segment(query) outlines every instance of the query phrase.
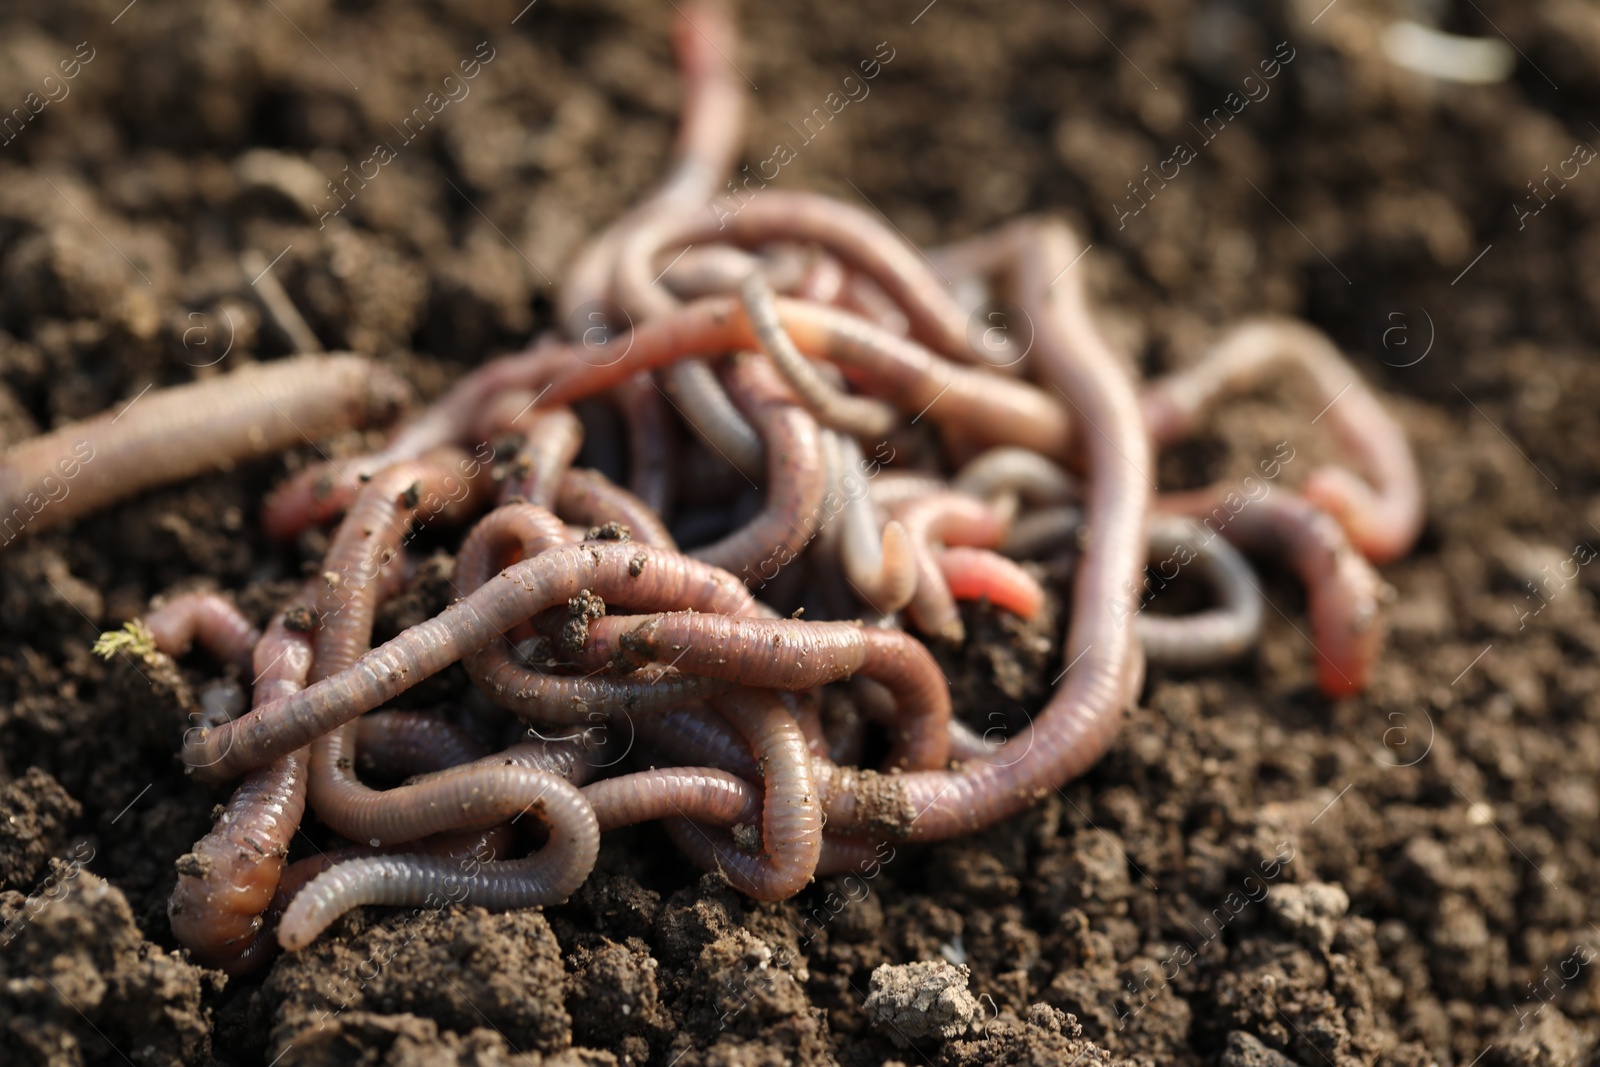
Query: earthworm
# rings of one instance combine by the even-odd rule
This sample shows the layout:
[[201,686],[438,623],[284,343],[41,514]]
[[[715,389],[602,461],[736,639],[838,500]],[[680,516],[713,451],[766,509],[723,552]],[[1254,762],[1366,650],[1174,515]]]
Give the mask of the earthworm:
[[520,768],[489,768],[472,767],[457,778],[440,777],[441,786],[401,787],[428,790],[443,799],[466,800],[477,788],[527,798],[527,810],[549,827],[548,841],[535,855],[515,860],[471,861],[472,873],[466,873],[467,862],[449,856],[401,855],[356,858],[333,866],[308,883],[291,901],[280,922],[278,936],[283,948],[293,951],[304,947],[341,915],[356,907],[369,904],[420,905],[440,900],[501,910],[555,903],[564,900],[586,879],[598,854],[599,830],[592,808],[574,786],[553,776]]
[[1080,499],[1080,492],[1075,480],[1060,466],[1035,452],[1011,447],[1002,447],[989,450],[967,463],[951,481],[950,489],[986,499],[1005,493],[1015,493],[1033,507],[1043,507],[1066,504]]
[[618,245],[628,228],[640,219],[663,210],[689,210],[712,198],[738,155],[744,103],[744,91],[728,58],[736,49],[736,34],[729,14],[720,3],[687,3],[674,29],[674,44],[684,89],[679,128],[669,175],[652,196],[587,245],[569,267],[559,298],[563,322],[574,323],[586,306],[603,300],[610,289]]
[[1061,505],[1033,510],[1018,517],[1009,530],[1001,546],[1002,551],[1013,558],[1035,559],[1051,553],[1077,547],[1083,528],[1084,511],[1076,505]]
[[870,481],[870,491],[874,504],[883,509],[890,510],[905,502],[932,494],[950,491],[950,485],[945,479],[925,472],[891,469],[882,471]]
[[894,335],[904,337],[911,334],[911,320],[884,290],[871,277],[856,270],[850,270],[845,273],[843,288],[833,303],[858,315]]
[[661,756],[681,765],[714,767],[748,780],[759,777],[759,769],[748,745],[720,714],[703,703],[698,702],[684,705],[661,714],[632,720],[640,739]]
[[[776,301],[780,322],[802,353],[838,364],[850,380],[919,418],[925,416],[936,425],[964,430],[983,445],[1014,444],[1051,456],[1065,457],[1072,442],[1071,420],[1058,401],[1031,384],[943,359],[913,341],[896,336],[844,311],[780,297]],[[600,391],[638,371],[664,366],[698,352],[752,350],[758,343],[735,298],[711,296],[639,325],[617,345],[626,347],[626,354],[605,366],[572,359],[556,367],[544,403],[563,404]]]
[[1036,324],[1034,351],[1039,372],[1055,385],[1091,431],[1082,440],[1087,476],[1087,540],[1073,593],[1073,612],[1063,655],[1070,669],[1039,717],[995,752],[967,761],[955,772],[925,771],[883,776],[814,760],[813,775],[832,831],[848,835],[935,840],[984,827],[1031,804],[1037,790],[1059,786],[1097,761],[1112,741],[1142,673],[1143,661],[1130,627],[1117,628],[1114,620],[1137,607],[1131,592],[1146,555],[1143,526],[1150,495],[1150,444],[1128,372],[1093,324],[1082,279],[1085,271],[1068,271],[1080,242],[1063,226],[1050,221],[1014,225],[1020,303]]
[[907,608],[911,621],[920,631],[954,644],[960,644],[965,638],[964,626],[950,590],[942,574],[933,549],[933,542],[972,547],[988,547],[1000,544],[1005,532],[1004,525],[989,506],[975,497],[953,492],[939,492],[908,500],[894,508],[894,517],[905,529],[917,574],[915,591]]
[[1030,621],[1037,617],[1044,604],[1044,591],[1030,574],[1002,555],[982,548],[950,547],[934,552],[934,561],[951,596],[957,600],[973,600],[984,598],[996,606]]
[[175,658],[187,653],[196,641],[216,660],[248,669],[261,634],[243,615],[233,603],[216,594],[187,593],[177,596],[145,615],[143,621],[159,650]]
[[[393,465],[371,478],[356,497],[334,537],[323,564],[322,583],[316,603],[320,624],[315,640],[315,656],[310,681],[315,683],[344,671],[369,650],[380,591],[379,575],[400,549],[425,497],[435,494],[451,476],[450,467],[422,460]],[[405,790],[374,791],[354,775],[358,727],[346,722],[312,742],[308,785],[310,802],[320,819],[344,836],[376,846],[386,842],[411,840],[446,830],[480,829],[489,824],[412,822]],[[414,833],[405,829],[416,824],[426,828]],[[431,801],[439,787],[425,795]]]
[[[737,156],[744,89],[730,58],[736,40],[729,17],[717,4],[698,5],[696,20],[685,14],[674,35],[685,87],[685,102],[673,169],[655,194],[616,224],[578,258],[562,300],[570,322],[586,304],[601,301],[614,282],[623,313],[635,322],[670,308],[677,302],[655,283],[658,273],[651,264],[657,247],[654,236],[661,225],[709,201]],[[668,368],[663,375],[669,395],[692,429],[750,478],[763,466],[760,438],[734,407],[709,367],[700,359],[689,359]],[[632,257],[642,258],[648,282],[638,294],[627,287],[622,264]]]
[[745,418],[727,394],[709,364],[699,358],[685,358],[662,369],[668,397],[698,437],[747,477],[755,477],[761,472],[765,457],[760,434]]
[[547,509],[525,502],[514,502],[497,507],[473,526],[457,553],[455,576],[457,588],[468,594],[486,583],[496,572],[515,560],[531,558],[550,548],[568,542],[565,524]]
[[[272,939],[261,937],[266,913],[277,889],[289,845],[303,817],[306,801],[306,753],[302,749],[249,773],[214,820],[213,828],[178,863],[179,877],[167,908],[173,934],[200,962],[240,975],[264,963],[273,953]],[[287,612],[279,611],[254,647],[254,705],[258,708],[302,689],[312,662],[312,635],[287,628]]]
[[1330,696],[1348,695],[1365,689],[1384,633],[1378,606],[1388,589],[1336,519],[1304,498],[1284,491],[1255,499],[1242,498],[1237,507],[1230,506],[1234,494],[1214,489],[1157,497],[1158,510],[1188,516],[1245,551],[1280,556],[1305,584],[1320,688]]
[[643,771],[603,780],[583,787],[582,792],[593,808],[602,832],[628,825],[677,816],[720,826],[754,823],[762,813],[762,794],[739,776],[707,767],[682,767]]
[[760,760],[764,778],[761,836],[762,853],[755,855],[738,847],[725,831],[710,829],[686,819],[670,818],[665,826],[681,848],[702,868],[720,870],[734,887],[758,900],[773,901],[792,896],[812,880],[823,844],[822,811],[812,779],[812,759],[799,726],[775,693],[741,688],[716,699],[717,708],[745,738]]
[[[493,458],[483,434],[476,434],[482,414],[491,409],[493,398],[509,390],[538,388],[573,355],[567,346],[543,341],[529,351],[491,361],[460,379],[449,391],[400,426],[392,439],[378,452],[333,463],[314,464],[287,480],[269,495],[262,509],[263,527],[270,537],[289,539],[311,526],[324,524],[341,513],[358,492],[365,479],[394,464],[417,459],[434,449],[449,446],[471,448],[475,459],[485,464]],[[476,478],[475,470],[466,477]]]
[[379,712],[370,713],[355,720],[357,735],[357,766],[369,771],[374,770],[400,778],[470,762],[486,755],[483,747],[461,728],[435,716],[409,712]]
[[614,484],[598,471],[574,468],[563,474],[553,509],[562,517],[589,526],[601,526],[608,522],[619,522],[626,526],[633,541],[676,552],[676,544],[655,510],[638,497]]
[[862,475],[868,468],[855,439],[828,431],[823,437],[836,451],[842,475],[844,503],[839,529],[838,555],[843,572],[858,596],[876,611],[886,616],[902,610],[915,592],[917,572],[910,539],[903,525],[894,519],[880,525],[877,508]]
[[686,250],[674,257],[662,268],[660,280],[674,296],[681,300],[737,291],[741,282],[753,272],[759,273],[770,286],[777,291],[790,292],[798,288],[809,273],[816,257],[793,246],[779,246],[761,255],[756,255],[728,245],[708,245]]
[[714,543],[690,550],[690,556],[740,574],[767,560],[777,559],[780,566],[801,551],[815,531],[815,523],[809,531],[804,524],[807,516],[816,517],[827,488],[822,463],[821,442],[816,421],[793,401],[794,397],[765,357],[743,354],[728,362],[728,379],[731,390],[759,428],[766,445],[768,497],[764,509],[745,526]]
[[348,429],[389,421],[407,401],[410,392],[401,380],[384,366],[355,355],[298,357],[248,366],[207,380],[139,394],[122,407],[11,446],[0,457],[0,519],[8,542],[23,532],[50,529],[152,488],[271,454]]
[[[640,677],[554,676],[516,663],[503,641],[495,640],[466,656],[466,671],[477,686],[498,704],[539,721],[571,724],[590,721],[592,715],[611,709],[646,714],[674,707],[725,688],[713,679],[694,678],[673,669]],[[475,527],[458,553],[457,570],[460,588],[470,591],[487,582],[497,564],[513,558],[530,558],[565,539],[563,525],[550,513],[533,505],[513,504],[495,510]],[[682,604],[644,604],[645,609],[699,606],[694,602]],[[746,597],[739,606],[744,609],[750,602]]]
[[[751,245],[780,239],[818,245],[877,284],[910,321],[912,335],[947,358],[969,364],[984,362],[967,339],[968,314],[951,299],[944,284],[922,256],[874,216],[853,206],[815,194],[772,190],[744,202],[737,214],[709,211],[687,215],[670,227],[664,225],[657,240],[663,248],[719,242]],[[620,292],[638,287],[650,265],[622,256],[617,263],[617,283]]]
[[1185,616],[1160,616],[1142,610],[1134,622],[1147,658],[1153,664],[1190,669],[1237,657],[1254,645],[1260,636],[1264,601],[1247,562],[1226,540],[1206,531],[1191,520],[1155,515],[1149,525],[1150,566],[1156,573],[1155,581],[1169,580],[1192,562],[1220,600],[1220,607]]
[[552,547],[535,557],[513,564],[435,617],[413,627],[363,657],[349,669],[307,687],[304,691],[214,729],[197,731],[186,738],[184,758],[198,776],[216,781],[274,760],[388,700],[489,643],[516,623],[586,592],[606,602],[691,605],[703,611],[737,615],[750,603],[749,595],[733,575],[690,558],[631,543],[587,542]]
[[508,822],[485,830],[443,833],[427,839],[379,848],[360,844],[330,848],[292,863],[283,871],[277,890],[267,914],[269,921],[279,919],[292,900],[307,883],[337,864],[360,858],[399,855],[431,855],[448,857],[464,864],[469,860],[482,861],[504,853],[513,843],[514,829]]
[[1285,320],[1267,319],[1247,322],[1230,329],[1201,362],[1148,384],[1142,398],[1145,421],[1158,444],[1165,444],[1188,435],[1219,396],[1252,388],[1281,365],[1300,370],[1315,386],[1317,404],[1325,405],[1316,418],[1326,417],[1339,443],[1353,458],[1367,480],[1344,468],[1326,467],[1313,472],[1301,491],[1305,497],[1339,519],[1357,548],[1375,563],[1389,562],[1405,554],[1418,537],[1424,517],[1420,477],[1403,429],[1324,334],[1305,324]]
[[622,653],[635,663],[671,662],[690,674],[727,679],[744,686],[798,691],[860,674],[886,685],[895,699],[897,727],[889,759],[890,766],[919,769],[944,766],[947,754],[947,725],[950,715],[948,684],[927,649],[902,631],[865,627],[849,622],[807,622],[802,620],[741,618],[690,612],[677,612],[638,618],[610,619],[607,629],[622,631],[616,642]]
[[800,353],[779,322],[772,288],[759,273],[752,272],[741,282],[739,290],[744,309],[761,348],[820,424],[853,436],[880,439],[888,435],[898,422],[898,414],[892,406],[880,400],[848,394],[833,387],[823,380],[811,363]]
[[846,273],[843,265],[838,259],[827,253],[818,251],[814,254],[793,295],[799,299],[809,302],[827,305],[837,303],[842,296],[846,281]]
[[520,497],[535,505],[548,508],[554,500],[562,478],[571,466],[581,446],[583,434],[581,423],[568,408],[538,408],[525,431],[524,443],[518,451],[513,466],[512,477],[508,478],[502,491],[502,499]]
[[666,515],[672,502],[677,482],[680,443],[670,415],[668,399],[658,386],[652,373],[640,373],[622,382],[608,392],[626,423],[630,459],[629,482],[632,491],[658,515]]

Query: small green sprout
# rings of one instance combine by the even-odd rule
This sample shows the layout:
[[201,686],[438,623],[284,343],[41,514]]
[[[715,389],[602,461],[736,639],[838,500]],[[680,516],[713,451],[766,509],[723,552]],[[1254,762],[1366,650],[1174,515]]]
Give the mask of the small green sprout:
[[102,633],[93,646],[92,651],[108,660],[117,654],[125,652],[143,659],[147,663],[154,663],[159,654],[153,635],[141,620],[136,619],[125,622],[121,629]]

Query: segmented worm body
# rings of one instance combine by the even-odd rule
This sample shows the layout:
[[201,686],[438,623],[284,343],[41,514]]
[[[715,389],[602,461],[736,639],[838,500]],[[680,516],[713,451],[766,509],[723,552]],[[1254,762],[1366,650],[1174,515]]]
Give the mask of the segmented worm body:
[[[215,818],[214,828],[178,861],[179,878],[167,908],[174,935],[200,962],[235,974],[243,974],[267,962],[276,948],[270,936],[265,936],[266,913],[276,894],[291,840],[301,824],[306,804],[306,751],[297,750],[248,774]],[[312,635],[289,628],[287,613],[279,611],[253,650],[254,703],[257,708],[301,690],[312,667]],[[215,613],[225,619],[224,629],[236,631],[241,620]]]
[[1407,552],[1420,532],[1424,516],[1420,476],[1402,429],[1325,335],[1306,325],[1290,321],[1260,320],[1235,326],[1199,363],[1151,383],[1141,399],[1146,422],[1159,445],[1186,437],[1220,396],[1258,386],[1275,368],[1289,367],[1308,377],[1315,389],[1319,421],[1325,417],[1336,438],[1355,460],[1361,475],[1333,466],[1315,471],[1302,490],[1306,498],[1338,519],[1357,548],[1373,562],[1389,562]]
[[248,366],[204,381],[141,393],[116,409],[9,447],[0,459],[0,519],[8,542],[20,534],[53,528],[144,491],[314,441],[348,429],[381,424],[393,418],[408,401],[409,390],[393,371],[356,355],[298,357]]

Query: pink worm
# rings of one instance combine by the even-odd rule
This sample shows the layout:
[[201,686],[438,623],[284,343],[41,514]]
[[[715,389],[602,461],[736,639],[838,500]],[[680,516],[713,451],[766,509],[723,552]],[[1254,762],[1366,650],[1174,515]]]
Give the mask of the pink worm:
[[1060,389],[1085,425],[1096,428],[1081,439],[1088,475],[1088,541],[1073,593],[1073,610],[1064,655],[1070,669],[1040,716],[999,750],[965,762],[958,771],[925,771],[889,776],[818,763],[813,766],[831,830],[852,836],[936,840],[979,829],[1032,804],[1037,795],[1074,777],[1098,760],[1112,741],[1143,674],[1132,627],[1116,625],[1136,608],[1130,592],[1145,563],[1144,521],[1150,492],[1150,448],[1128,372],[1092,324],[1081,271],[1066,271],[1080,246],[1059,224],[1037,222],[1013,227],[1009,238],[1015,247],[1021,298],[1037,329],[1034,350],[1040,372]]
[[598,471],[577,468],[567,471],[561,480],[553,509],[563,518],[587,526],[601,526],[608,522],[620,522],[628,528],[631,540],[655,547],[675,551],[677,545],[656,511],[643,500],[613,483]]
[[756,752],[763,753],[765,779],[761,838],[766,853],[755,856],[736,847],[726,834],[675,818],[667,822],[668,831],[680,847],[702,868],[720,870],[737,889],[758,900],[782,900],[796,893],[814,877],[823,844],[822,811],[811,773],[811,759],[804,734],[776,694],[759,690],[740,689],[715,700],[718,707]]
[[1403,556],[1416,540],[1425,518],[1421,480],[1404,431],[1324,334],[1302,323],[1268,319],[1244,323],[1231,329],[1201,362],[1147,385],[1142,400],[1145,421],[1158,444],[1166,444],[1191,434],[1214,402],[1224,394],[1252,389],[1280,365],[1296,369],[1311,380],[1326,418],[1340,444],[1351,454],[1366,480],[1339,466],[1315,470],[1302,490],[1306,498],[1336,517],[1348,532],[1350,540],[1374,563],[1388,562]]
[[[629,714],[646,714],[668,709],[727,687],[712,679],[694,678],[674,671],[645,678],[555,676],[517,664],[504,642],[496,640],[471,653],[466,660],[467,672],[477,686],[497,703],[524,716],[546,722],[583,724],[614,710]],[[526,503],[501,507],[478,523],[463,545],[457,560],[458,588],[469,591],[481,587],[498,566],[533,557],[566,541],[564,525],[547,511]],[[752,603],[747,595],[739,606],[744,610]],[[648,608],[680,605],[644,605]]]
[[1247,503],[1235,512],[1224,503],[1224,491],[1213,489],[1158,497],[1157,508],[1201,521],[1244,551],[1276,555],[1284,559],[1305,584],[1320,688],[1331,697],[1349,695],[1365,689],[1382,642],[1383,629],[1379,605],[1386,592],[1385,583],[1363,556],[1352,545],[1343,527],[1329,514],[1302,497],[1284,491]]
[[692,612],[605,619],[596,636],[615,643],[632,662],[672,662],[690,674],[723,678],[743,686],[794,691],[808,689],[859,674],[885,684],[894,698],[897,725],[888,765],[905,769],[941,768],[947,762],[950,709],[948,683],[925,647],[901,631],[864,627],[857,623],[745,618]]
[[185,741],[185,760],[201,777],[217,781],[279,758],[386,701],[493,640],[518,622],[588,591],[606,601],[697,604],[707,611],[736,614],[748,601],[748,594],[732,575],[690,559],[632,543],[588,543],[556,546],[511,566],[437,616],[406,631],[361,658],[347,670],[309,686],[305,691],[214,729],[198,732]]
[[741,572],[781,555],[789,559],[803,550],[811,534],[800,521],[806,514],[816,512],[826,491],[818,425],[812,417],[794,402],[795,398],[764,357],[743,354],[729,361],[728,382],[738,403],[752,416],[764,440],[767,465],[768,498],[765,508],[745,526],[713,544],[690,550],[691,556],[730,571]]
[[[306,753],[298,749],[271,764],[250,772],[217,816],[214,826],[179,863],[179,878],[167,908],[174,936],[202,963],[241,975],[265,963],[276,950],[271,937],[262,938],[265,916],[276,891],[290,843],[303,817],[306,800]],[[312,663],[311,635],[290,630],[280,610],[254,649],[254,707],[260,707],[301,690]]]
[[[971,435],[981,444],[1016,444],[1053,457],[1067,456],[1071,442],[1070,420],[1058,402],[1035,386],[940,358],[913,341],[895,336],[851,314],[799,301],[777,298],[779,320],[799,349],[813,359],[825,359],[842,367],[846,377],[907,412]],[[626,353],[605,367],[570,358],[563,364],[523,365],[524,373],[554,371],[551,388],[541,403],[562,404],[600,392],[637,371],[662,367],[697,353],[748,350],[759,346],[748,320],[735,298],[707,298],[642,324],[616,342]]]
[[916,589],[908,607],[908,615],[919,630],[953,644],[964,642],[965,631],[955,600],[940,568],[933,544],[987,547],[998,545],[1005,535],[1005,525],[990,507],[979,499],[959,493],[939,492],[908,500],[893,509],[894,517],[905,529],[917,573]]
[[174,597],[145,616],[143,622],[161,651],[175,658],[187,653],[196,640],[216,660],[249,669],[254,650],[262,635],[229,600],[215,594],[188,593]]
[[1009,611],[1027,621],[1032,621],[1042,609],[1045,598],[1044,591],[1032,575],[1007,558],[987,549],[963,547],[949,547],[935,552],[935,563],[952,597],[958,600],[986,599],[997,607]]
[[117,409],[9,447],[0,458],[0,521],[8,543],[22,532],[36,532],[61,525],[146,490],[275,453],[349,429],[389,421],[408,400],[410,391],[392,371],[363,357],[318,355],[252,365],[203,381],[141,394]]

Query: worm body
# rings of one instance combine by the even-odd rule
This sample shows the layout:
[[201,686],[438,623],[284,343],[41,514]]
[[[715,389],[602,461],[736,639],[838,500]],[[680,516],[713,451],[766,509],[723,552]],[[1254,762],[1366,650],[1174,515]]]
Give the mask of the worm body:
[[186,654],[196,641],[215,659],[248,669],[261,634],[231,602],[215,594],[184,594],[170,600],[145,616],[144,622],[159,649],[175,658]]
[[7,543],[23,532],[37,532],[59,526],[146,490],[278,452],[345,430],[387,422],[405,405],[410,391],[390,370],[360,356],[301,356],[247,367],[208,380],[144,393],[117,409],[9,447],[0,459],[0,519]]
[[[234,974],[243,974],[265,963],[274,952],[271,937],[261,937],[266,925],[264,915],[275,896],[290,843],[303,818],[306,802],[306,753],[300,749],[248,774],[216,818],[213,828],[178,862],[179,878],[167,908],[174,936],[202,962]],[[253,699],[257,707],[301,690],[313,661],[311,635],[287,628],[285,613],[279,612],[254,648],[255,688]]]
[[1313,383],[1322,412],[1341,445],[1351,454],[1366,479],[1346,469],[1330,467],[1315,471],[1304,487],[1305,497],[1340,520],[1356,547],[1374,562],[1388,562],[1407,552],[1420,532],[1424,516],[1420,477],[1403,431],[1325,335],[1301,323],[1262,319],[1234,327],[1201,362],[1149,385],[1142,400],[1147,424],[1158,443],[1166,443],[1188,435],[1218,397],[1255,386],[1281,365],[1296,369]]

